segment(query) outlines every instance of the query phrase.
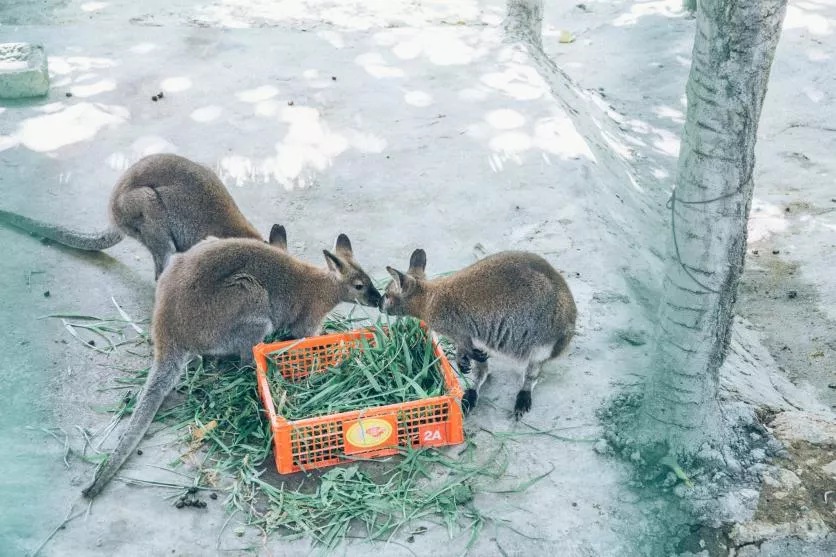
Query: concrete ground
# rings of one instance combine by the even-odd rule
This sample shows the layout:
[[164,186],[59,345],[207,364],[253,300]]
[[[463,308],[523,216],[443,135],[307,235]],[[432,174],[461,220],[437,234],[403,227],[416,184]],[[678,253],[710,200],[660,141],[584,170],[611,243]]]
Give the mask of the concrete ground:
[[[663,208],[672,180],[693,25],[672,2],[594,2],[547,8],[543,47],[588,93],[580,120],[566,111],[567,97],[553,96],[537,62],[504,41],[497,27],[505,10],[501,2],[335,2],[237,0],[144,2],[70,2],[6,2],[0,16],[7,40],[42,42],[49,53],[53,87],[47,100],[0,104],[0,184],[3,208],[87,229],[106,225],[105,202],[118,174],[145,153],[171,151],[210,165],[221,176],[244,213],[265,235],[274,221],[287,225],[291,252],[315,263],[340,231],[350,235],[359,261],[375,276],[384,276],[384,265],[405,266],[410,252],[419,245],[428,251],[428,272],[448,271],[471,263],[477,242],[487,250],[526,249],[541,253],[564,272],[578,304],[580,334],[570,351],[538,386],[530,421],[544,428],[565,427],[578,438],[597,435],[596,409],[607,396],[640,379],[647,348],[624,341],[625,332],[647,335],[653,326],[648,307],[661,272],[654,252],[664,246]],[[154,300],[150,255],[130,239],[100,255],[81,254],[0,227],[0,303],[4,315],[0,420],[0,535],[10,556],[31,553],[71,511],[84,510],[77,497],[93,466],[63,458],[65,446],[40,428],[62,428],[79,447],[79,426],[96,431],[111,419],[93,408],[112,405],[118,395],[101,389],[123,368],[148,365],[147,353],[101,355],[69,336],[59,320],[38,318],[60,312],[114,316],[113,296],[132,317],[147,320]],[[833,103],[833,4],[794,2],[779,52],[763,118],[753,225],[753,253],[739,310],[766,336],[771,354],[806,394],[832,405],[834,294],[832,272],[835,225],[832,201]],[[527,536],[504,529],[483,533],[472,555],[650,555],[659,517],[628,488],[629,469],[594,452],[590,444],[540,440],[515,443],[511,478],[528,478],[555,466],[555,472],[529,493],[483,497],[480,504]],[[255,545],[262,554],[305,555],[306,542],[267,541],[250,531],[240,539],[218,503],[204,510],[175,510],[163,490],[113,483],[89,512],[57,533],[42,551],[47,555],[185,555],[238,554]],[[145,478],[177,478],[160,469],[182,451],[156,435],[147,439],[143,458],[131,460],[124,473]],[[407,549],[390,544],[383,554],[457,555],[468,541],[434,528]],[[484,397],[510,408],[520,377],[499,368]],[[469,430],[512,428],[504,411],[483,404],[468,421]],[[754,295],[764,280],[777,281],[772,299]],[[577,35],[570,45],[556,41],[562,28]],[[356,542],[345,553],[366,555],[371,547]]]

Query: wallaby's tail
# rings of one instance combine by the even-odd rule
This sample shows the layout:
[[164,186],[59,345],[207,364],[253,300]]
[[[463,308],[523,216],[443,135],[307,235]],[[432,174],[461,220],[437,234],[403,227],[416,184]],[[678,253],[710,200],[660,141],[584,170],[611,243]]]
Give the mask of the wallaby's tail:
[[85,232],[77,231],[58,225],[43,222],[21,215],[0,209],[0,221],[4,222],[28,232],[35,234],[73,248],[91,251],[100,251],[114,246],[124,238],[124,234],[117,228],[113,226],[103,231],[97,232]]
[[150,372],[142,394],[136,404],[127,428],[121,436],[116,447],[107,460],[96,472],[92,483],[82,491],[83,495],[90,499],[95,498],[116,474],[123,464],[134,452],[152,423],[157,412],[168,393],[172,390],[179,377],[185,358],[181,357],[169,357],[160,362],[155,361]]

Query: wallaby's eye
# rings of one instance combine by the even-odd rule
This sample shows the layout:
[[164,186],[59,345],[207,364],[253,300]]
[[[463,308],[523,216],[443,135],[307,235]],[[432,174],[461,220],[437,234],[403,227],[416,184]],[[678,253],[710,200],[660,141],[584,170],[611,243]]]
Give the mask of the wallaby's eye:
[[359,290],[357,291],[363,290],[364,286],[362,283],[355,283],[354,286],[355,290]]

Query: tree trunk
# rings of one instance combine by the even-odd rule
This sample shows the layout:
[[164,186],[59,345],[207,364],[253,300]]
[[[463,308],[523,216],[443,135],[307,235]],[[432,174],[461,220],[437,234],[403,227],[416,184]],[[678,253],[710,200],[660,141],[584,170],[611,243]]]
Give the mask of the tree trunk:
[[683,0],[683,5],[684,9],[692,13],[696,12],[697,10],[697,0]]
[[542,43],[542,32],[543,0],[507,0],[506,7],[506,16],[503,22],[503,28],[507,34],[531,41],[535,45],[539,47]]
[[779,38],[788,0],[700,0],[687,94],[688,107],[678,164],[676,187],[670,201],[671,234],[668,244],[663,294],[655,331],[652,367],[633,438],[642,446],[652,445],[676,457],[695,454],[705,442],[715,446],[722,443],[725,431],[718,396],[719,372],[729,345],[736,291],[743,267],[747,243],[747,223],[753,192],[754,151],[758,125],[774,54]]

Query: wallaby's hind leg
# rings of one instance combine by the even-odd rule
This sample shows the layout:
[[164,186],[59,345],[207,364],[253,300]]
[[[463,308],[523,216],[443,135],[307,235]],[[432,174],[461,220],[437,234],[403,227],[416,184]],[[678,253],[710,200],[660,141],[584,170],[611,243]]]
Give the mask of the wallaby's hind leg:
[[273,326],[269,319],[250,321],[237,327],[238,334],[242,335],[243,344],[238,351],[242,366],[247,366],[254,367],[255,363],[253,352],[253,346],[263,341],[266,336],[272,332]]
[[158,280],[163,271],[167,265],[170,258],[175,252],[174,248],[173,243],[171,243],[170,249],[160,253],[161,252],[152,251],[152,256],[154,261],[155,271],[155,280]]
[[155,281],[167,265],[171,256],[178,251],[169,229],[169,220],[167,210],[161,203],[155,191],[150,187],[142,187],[127,191],[118,195],[111,204],[111,215],[114,222],[122,231],[140,242],[152,253],[155,269]]
[[517,395],[514,410],[514,417],[518,420],[531,409],[532,402],[531,393],[539,378],[542,368],[543,362],[531,360],[528,364],[525,373],[525,377],[523,385]]
[[562,335],[555,343],[550,350],[547,348],[545,359],[540,359],[543,355],[536,355],[529,362],[526,368],[524,383],[516,398],[514,413],[514,417],[518,420],[531,409],[532,403],[531,393],[538,380],[541,373],[543,364],[548,361],[555,359],[566,350],[573,335],[571,332]]
[[462,401],[463,409],[466,414],[474,408],[478,399],[478,394],[481,387],[489,375],[489,371],[487,361],[478,361],[477,359],[473,379],[473,386],[465,391]]
[[154,263],[156,281],[168,264],[170,259],[177,251],[176,247],[167,228],[161,228],[160,224],[154,226],[149,223],[144,223],[139,229],[139,241],[144,244],[151,253]]

